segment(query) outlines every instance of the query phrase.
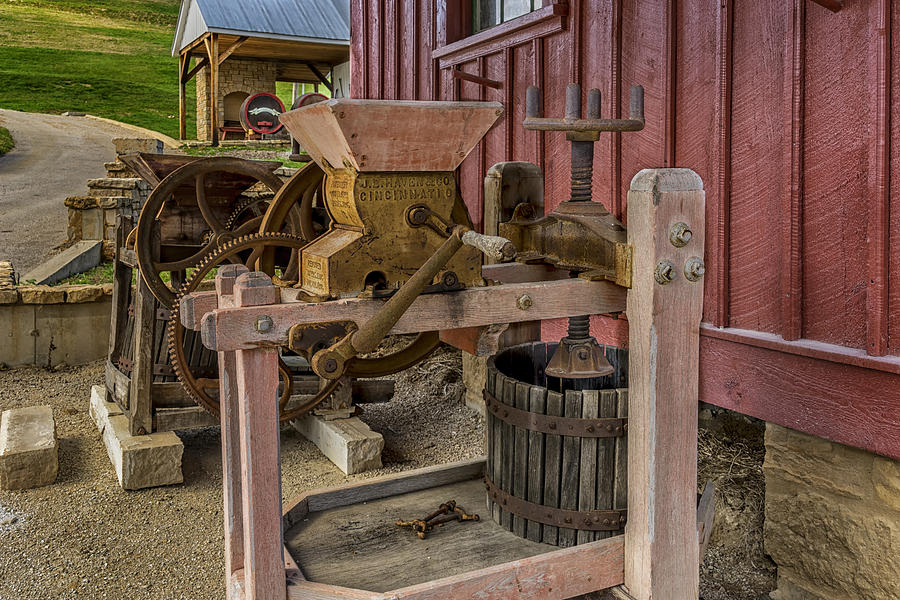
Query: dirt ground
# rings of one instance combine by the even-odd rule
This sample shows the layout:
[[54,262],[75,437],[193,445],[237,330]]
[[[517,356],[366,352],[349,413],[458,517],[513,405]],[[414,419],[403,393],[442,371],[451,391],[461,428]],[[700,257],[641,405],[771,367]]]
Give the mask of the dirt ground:
[[[107,599],[218,599],[223,597],[223,557],[219,434],[216,428],[180,433],[185,445],[183,485],[130,492],[119,489],[98,432],[87,413],[90,386],[103,383],[102,363],[59,370],[23,369],[0,372],[0,409],[47,403],[54,408],[60,442],[58,482],[48,487],[19,492],[0,492],[0,600],[76,598]],[[283,494],[286,500],[307,489],[333,485],[413,468],[471,458],[482,453],[483,420],[461,403],[460,354],[445,349],[415,368],[397,376],[397,393],[391,403],[366,406],[365,420],[385,437],[384,469],[347,478],[302,437],[287,426],[282,430]],[[713,418],[715,431],[705,428],[701,433],[700,480],[715,479],[719,488],[716,527],[701,575],[701,597],[705,600],[760,600],[774,587],[774,569],[762,553],[762,443],[756,427],[723,425]]]

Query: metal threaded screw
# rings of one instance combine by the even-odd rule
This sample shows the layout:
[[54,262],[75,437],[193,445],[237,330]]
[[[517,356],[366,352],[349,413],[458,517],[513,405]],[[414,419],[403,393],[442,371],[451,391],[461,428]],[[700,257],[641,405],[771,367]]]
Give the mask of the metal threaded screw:
[[689,281],[696,282],[705,274],[705,266],[703,260],[698,257],[692,257],[685,262],[684,272],[685,276]]
[[264,315],[257,318],[255,324],[255,328],[257,332],[261,333],[265,333],[271,330],[273,326],[273,320],[268,316]]
[[686,223],[682,222],[678,222],[671,227],[669,239],[672,244],[676,247],[683,247],[689,243],[692,238],[692,231]]
[[667,284],[674,280],[676,273],[674,264],[670,261],[664,259],[657,264],[654,274],[656,281],[661,285]]

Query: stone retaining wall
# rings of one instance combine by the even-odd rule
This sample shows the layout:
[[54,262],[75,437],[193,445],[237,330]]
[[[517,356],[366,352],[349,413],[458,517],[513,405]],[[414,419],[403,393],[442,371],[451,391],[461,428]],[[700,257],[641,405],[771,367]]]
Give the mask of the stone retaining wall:
[[108,349],[112,284],[99,285],[23,286],[0,288],[0,330],[4,338],[0,342],[0,363],[8,367],[14,367],[34,365],[48,367],[86,363],[105,357]]
[[768,423],[765,437],[766,453],[764,468],[766,483],[765,549],[778,566],[778,589],[772,595],[773,600],[886,600],[900,597],[900,462]]

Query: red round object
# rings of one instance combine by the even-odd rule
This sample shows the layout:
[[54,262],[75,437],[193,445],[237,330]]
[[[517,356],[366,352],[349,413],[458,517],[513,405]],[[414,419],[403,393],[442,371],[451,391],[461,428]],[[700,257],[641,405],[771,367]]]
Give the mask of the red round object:
[[273,134],[280,130],[283,126],[278,119],[284,111],[284,106],[280,99],[274,94],[262,92],[247,97],[242,104],[240,112],[240,120],[244,129],[260,134]]
[[329,97],[317,92],[311,92],[300,95],[292,104],[292,109],[296,109],[305,106],[327,100]]

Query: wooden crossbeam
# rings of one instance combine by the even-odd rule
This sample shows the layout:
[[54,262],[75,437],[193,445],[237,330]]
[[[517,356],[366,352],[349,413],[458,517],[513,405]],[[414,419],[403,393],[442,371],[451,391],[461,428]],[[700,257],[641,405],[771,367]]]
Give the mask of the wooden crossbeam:
[[220,65],[236,50],[248,40],[248,36],[241,36],[219,56],[218,63]]
[[192,69],[185,74],[182,80],[183,83],[186,83],[192,79],[196,74],[199,70],[208,65],[210,62],[208,57],[204,57],[198,61]]
[[331,92],[333,92],[332,84],[321,72],[312,62],[305,62],[306,65],[312,72],[322,83]]

